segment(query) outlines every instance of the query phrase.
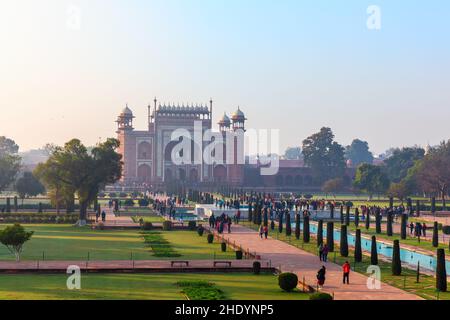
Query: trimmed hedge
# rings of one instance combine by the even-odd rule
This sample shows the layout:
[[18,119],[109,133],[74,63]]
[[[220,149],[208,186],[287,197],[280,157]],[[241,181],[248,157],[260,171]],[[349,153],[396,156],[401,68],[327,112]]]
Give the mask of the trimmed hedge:
[[311,294],[309,299],[312,300],[329,300],[327,301],[333,300],[333,298],[330,294],[322,292],[316,292],[318,293]]
[[253,264],[253,272],[255,275],[259,275],[260,273],[261,267],[261,263],[258,261],[254,261]]
[[171,231],[172,229],[172,222],[167,220],[163,222],[163,230],[166,231]]
[[296,288],[298,284],[298,278],[296,274],[288,272],[284,273],[281,273],[278,277],[278,283],[281,289],[287,292],[290,292]]
[[210,232],[207,236],[207,242],[210,244],[212,244],[214,240],[214,235],[211,233]]

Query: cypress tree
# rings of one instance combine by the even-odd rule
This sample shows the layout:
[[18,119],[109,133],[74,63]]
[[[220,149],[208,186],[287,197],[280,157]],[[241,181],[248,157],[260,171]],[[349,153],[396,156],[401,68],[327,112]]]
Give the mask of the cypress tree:
[[431,213],[434,215],[436,211],[436,198],[434,197],[432,197],[431,202]]
[[42,203],[40,202],[39,201],[38,208],[38,213],[42,213],[43,211],[42,207]]
[[257,225],[260,226],[262,222],[262,209],[261,204],[258,209],[259,209],[257,213]]
[[361,230],[359,229],[356,230],[355,247],[355,252],[354,254],[355,262],[361,262],[362,260],[362,256],[361,237]]
[[340,223],[343,224],[344,224],[344,214],[343,205],[341,205],[340,208]]
[[401,219],[401,239],[404,240],[407,238],[407,216],[406,214],[402,214]]
[[389,198],[389,208],[392,209],[393,207],[394,200],[392,196],[390,197]]
[[435,221],[433,227],[433,232],[432,243],[433,247],[438,247],[439,243],[438,240],[438,222]]
[[328,222],[327,225],[327,245],[329,249],[329,252],[334,252],[334,223],[332,222]]
[[14,211],[17,212],[18,210],[18,197],[16,196],[14,196]]
[[286,214],[286,236],[291,236],[291,229],[290,214],[288,211]]
[[416,216],[419,217],[420,215],[420,200],[417,200],[416,203]]
[[334,205],[335,204],[331,204],[330,207],[330,219],[334,219],[334,208],[335,210]]
[[252,203],[249,204],[248,213],[248,221],[251,222],[253,221],[252,212]]
[[283,214],[285,213],[281,212],[280,211],[278,225],[278,229],[279,233],[282,233],[283,231]]
[[319,220],[318,224],[317,235],[317,245],[318,247],[323,244],[323,220]]
[[359,209],[357,208],[355,208],[355,212],[354,217],[355,215],[354,219],[355,218],[354,222],[356,227],[358,228],[359,224]]
[[371,249],[371,265],[378,265],[378,258],[377,249],[376,236],[372,236]]
[[6,210],[5,208],[6,213],[10,213],[11,211],[11,206],[10,199],[8,196],[6,199]]
[[436,289],[441,292],[446,292],[447,290],[447,276],[445,263],[446,263],[445,257],[445,253],[444,249],[437,249],[437,257],[436,278]]
[[270,227],[272,231],[275,229],[275,224],[274,220],[271,220],[271,222]]
[[295,236],[298,241],[300,237],[300,214],[297,213],[296,215],[295,228]]
[[387,218],[387,236],[393,236],[392,219],[392,213],[389,212]]
[[310,241],[310,229],[309,216],[305,216],[303,222],[303,242],[305,243],[309,243]]
[[343,257],[348,257],[348,243],[347,226],[345,225],[341,225],[340,247],[340,255]]
[[400,251],[400,245],[399,240],[394,240],[392,262],[392,275],[398,276],[401,275],[402,267],[401,268]]
[[266,228],[268,225],[268,216],[267,209],[264,210],[263,220],[263,224]]
[[376,211],[376,217],[375,215],[376,221],[376,232],[377,234],[381,234],[382,230],[381,226],[382,218],[379,207]]
[[346,210],[345,224],[348,226],[350,225],[350,206],[347,205]]
[[370,228],[370,221],[371,223],[370,218],[371,220],[370,213],[370,209],[367,209],[366,214],[365,226],[366,230],[369,230]]

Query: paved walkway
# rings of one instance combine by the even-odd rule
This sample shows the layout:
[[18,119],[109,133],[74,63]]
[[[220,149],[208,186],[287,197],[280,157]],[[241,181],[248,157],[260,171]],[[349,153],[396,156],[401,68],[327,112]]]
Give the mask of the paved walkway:
[[422,298],[383,283],[380,290],[371,290],[367,288],[367,277],[357,273],[352,272],[350,276],[350,285],[342,285],[342,267],[330,262],[326,263],[320,262],[317,256],[299,249],[284,242],[270,238],[266,240],[260,239],[256,231],[235,224],[233,225],[231,234],[224,234],[225,239],[238,245],[251,252],[256,252],[262,259],[271,261],[272,266],[279,268],[283,271],[296,272],[301,281],[305,276],[305,282],[315,288],[317,271],[322,265],[326,265],[327,271],[326,282],[323,291],[334,293],[336,300],[419,300]]
[[[101,261],[23,261],[19,262],[11,261],[0,261],[0,273],[5,272],[34,272],[38,271],[57,272],[66,272],[68,266],[74,265],[79,266],[81,270],[87,270],[99,272],[118,272],[123,271],[150,272],[162,272],[191,271],[195,272],[210,271],[243,271],[252,272],[253,260],[189,260],[187,266],[183,263],[177,263],[172,266],[171,261],[186,260],[184,259],[175,259],[171,260],[133,260]],[[261,261],[261,265],[262,269],[271,270],[270,266],[268,261]],[[227,261],[231,262],[231,266],[226,263],[220,263],[220,261]]]
[[106,219],[105,224],[104,222],[105,227],[113,227],[134,228],[138,228],[140,227],[139,223],[135,223],[130,216],[116,216],[113,211],[113,208],[105,207],[101,209],[104,210],[106,214]]

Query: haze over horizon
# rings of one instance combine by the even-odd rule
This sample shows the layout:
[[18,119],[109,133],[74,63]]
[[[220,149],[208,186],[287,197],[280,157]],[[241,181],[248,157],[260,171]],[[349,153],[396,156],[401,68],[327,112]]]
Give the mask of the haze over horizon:
[[[348,145],[355,138],[367,141],[374,155],[393,147],[434,144],[450,137],[449,123],[450,115],[450,3],[444,0],[421,1],[349,0],[345,5],[323,0],[309,2],[257,0],[240,1],[236,0],[154,0],[150,1],[90,0],[0,0],[0,102],[3,122],[0,128],[0,135],[14,139],[22,151],[39,148],[50,142],[60,144],[77,137],[90,146],[107,137],[115,137],[116,118],[127,102],[134,113],[136,129],[146,129],[147,107],[156,96],[162,103],[206,103],[213,97],[215,123],[225,110],[229,115],[240,106],[248,119],[247,128],[280,129],[280,154],[289,146],[300,146],[303,140],[324,126],[331,127],[339,144]],[[369,30],[366,25],[368,5],[378,5],[381,10],[381,31]]]

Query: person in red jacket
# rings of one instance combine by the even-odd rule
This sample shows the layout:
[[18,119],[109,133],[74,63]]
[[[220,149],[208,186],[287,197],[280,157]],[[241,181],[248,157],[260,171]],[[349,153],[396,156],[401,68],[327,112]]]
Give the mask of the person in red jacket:
[[351,268],[351,267],[348,261],[346,261],[343,266],[343,284],[349,284],[349,276]]

